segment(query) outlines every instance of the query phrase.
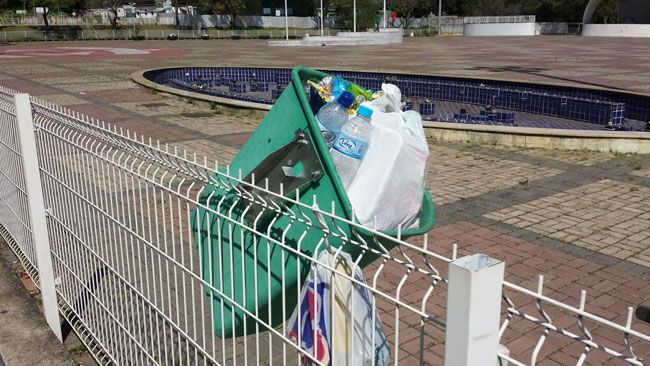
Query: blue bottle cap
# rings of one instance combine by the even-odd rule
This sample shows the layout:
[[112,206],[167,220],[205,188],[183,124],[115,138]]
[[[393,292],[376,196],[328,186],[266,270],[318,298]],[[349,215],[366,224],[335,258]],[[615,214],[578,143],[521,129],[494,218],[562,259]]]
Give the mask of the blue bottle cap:
[[366,106],[362,105],[358,107],[357,114],[363,117],[370,119],[373,113],[373,110]]
[[338,96],[337,102],[346,108],[350,108],[352,105],[354,101],[354,97],[352,93],[345,91]]

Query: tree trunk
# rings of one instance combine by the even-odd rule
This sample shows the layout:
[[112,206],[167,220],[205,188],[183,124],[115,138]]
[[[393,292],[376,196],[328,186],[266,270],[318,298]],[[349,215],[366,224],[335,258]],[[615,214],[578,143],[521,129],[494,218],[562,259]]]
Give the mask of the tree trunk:
[[231,30],[234,30],[236,27],[236,22],[237,14],[235,13],[231,13],[230,26]]
[[49,27],[48,15],[49,11],[45,10],[45,6],[44,8],[43,16],[44,24],[45,28],[48,29]]
[[113,29],[116,29],[117,27],[117,20],[118,18],[117,9],[112,9],[113,16],[110,21],[111,21],[111,25]]
[[176,0],[175,11],[175,16],[176,28],[179,29],[180,29],[179,12],[178,5],[178,0]]

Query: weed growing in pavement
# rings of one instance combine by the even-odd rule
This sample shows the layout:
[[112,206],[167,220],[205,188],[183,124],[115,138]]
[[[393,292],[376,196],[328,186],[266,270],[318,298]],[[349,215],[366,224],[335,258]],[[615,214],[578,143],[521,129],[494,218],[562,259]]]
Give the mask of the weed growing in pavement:
[[81,344],[70,348],[69,347],[69,351],[76,354],[80,354],[88,350],[84,344]]

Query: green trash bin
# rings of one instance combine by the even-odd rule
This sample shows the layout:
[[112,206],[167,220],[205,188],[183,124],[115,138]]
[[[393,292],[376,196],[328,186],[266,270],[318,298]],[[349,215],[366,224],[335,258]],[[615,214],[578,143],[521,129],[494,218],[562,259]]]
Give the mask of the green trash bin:
[[[312,257],[316,248],[323,248],[323,231],[317,227],[309,227],[304,221],[318,222],[310,210],[300,210],[299,215],[309,220],[294,220],[288,215],[276,215],[271,209],[263,210],[243,197],[257,197],[254,190],[226,176],[238,176],[250,183],[251,173],[255,173],[255,186],[265,186],[261,177],[268,177],[270,191],[279,192],[279,180],[283,180],[284,195],[294,198],[299,187],[299,201],[309,206],[313,205],[314,197],[319,207],[328,211],[333,207],[337,216],[352,220],[352,208],[313,113],[320,105],[311,105],[305,90],[306,80],[319,81],[327,74],[309,68],[297,67],[292,70],[292,80],[260,125],[254,132],[230,165],[228,173],[224,168],[214,176],[215,184],[206,186],[191,217],[197,247],[201,261],[202,278],[218,290],[205,289],[212,302],[214,330],[217,336],[229,338],[266,330],[264,326],[255,327],[258,320],[275,327],[290,316],[296,305],[298,292],[309,271],[309,261],[302,257],[299,262],[295,250]],[[425,191],[418,227],[400,231],[402,239],[428,232],[434,225],[434,206],[429,193]],[[346,242],[343,249],[355,259],[362,251],[359,246]],[[370,232],[358,228],[355,232],[370,246],[376,245]],[[359,265],[366,266],[378,256],[366,251]],[[351,238],[351,226],[338,223],[338,230]],[[343,242],[331,235],[328,240],[331,247],[339,247]],[[388,251],[396,243],[378,238]],[[381,232],[394,238],[399,233],[394,230]],[[274,197],[262,197],[262,202],[270,202]],[[311,98],[311,103],[319,103],[319,98]],[[285,209],[297,211],[294,206]],[[293,159],[294,164],[285,164]]]

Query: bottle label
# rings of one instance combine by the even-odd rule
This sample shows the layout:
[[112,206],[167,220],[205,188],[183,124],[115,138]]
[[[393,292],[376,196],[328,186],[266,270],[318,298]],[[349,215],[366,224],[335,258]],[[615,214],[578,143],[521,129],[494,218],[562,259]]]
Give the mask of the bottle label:
[[337,137],[337,133],[327,128],[316,118],[316,122],[317,121],[323,137],[327,145],[327,146],[331,148],[335,141]]
[[333,146],[334,149],[343,154],[349,157],[360,160],[364,157],[367,150],[368,144],[366,141],[359,139],[345,133],[341,132]]

